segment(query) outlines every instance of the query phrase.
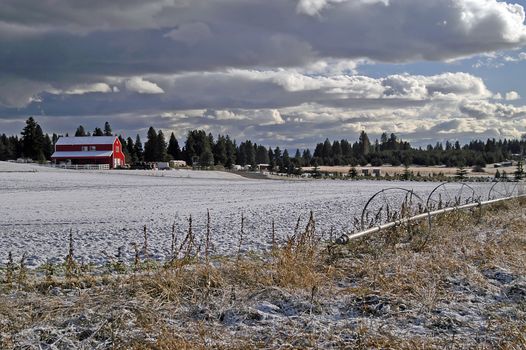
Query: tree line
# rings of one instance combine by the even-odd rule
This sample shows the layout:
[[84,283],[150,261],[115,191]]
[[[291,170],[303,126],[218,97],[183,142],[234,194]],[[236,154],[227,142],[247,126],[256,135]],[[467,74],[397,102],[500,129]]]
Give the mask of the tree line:
[[[147,138],[143,145],[140,136],[125,138],[118,134],[128,164],[159,161],[184,160],[188,165],[207,167],[220,165],[230,169],[235,165],[254,167],[258,164],[266,164],[274,171],[290,173],[298,172],[300,167],[328,165],[354,166],[370,164],[376,166],[387,164],[394,165],[419,165],[423,166],[444,165],[452,167],[478,166],[483,168],[486,164],[504,161],[524,152],[526,144],[526,138],[507,140],[475,140],[463,145],[458,142],[437,143],[426,147],[412,148],[409,142],[401,140],[394,134],[383,133],[378,141],[371,142],[366,132],[362,131],[354,143],[344,139],[331,141],[327,139],[315,146],[313,153],[308,149],[297,149],[293,155],[286,149],[267,147],[248,140],[238,143],[227,135],[214,136],[202,130],[192,130],[187,133],[184,143],[180,144],[173,131],[167,139],[162,130],[156,130],[151,126],[147,132]],[[31,116],[21,132],[21,137],[2,134],[0,138],[0,160],[23,158],[30,158],[36,161],[49,161],[59,134],[47,135]],[[75,136],[114,136],[110,125],[107,121],[103,128],[95,128],[91,133],[80,125],[75,132]]]

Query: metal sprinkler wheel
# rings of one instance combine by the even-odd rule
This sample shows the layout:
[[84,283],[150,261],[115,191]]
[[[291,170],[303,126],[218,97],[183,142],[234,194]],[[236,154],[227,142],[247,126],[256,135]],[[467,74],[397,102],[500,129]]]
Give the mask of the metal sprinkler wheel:
[[361,229],[364,230],[368,228],[381,225],[386,223],[404,219],[426,212],[426,207],[424,202],[421,197],[412,190],[401,188],[388,188],[379,191],[370,198],[363,209],[361,216]]
[[494,183],[490,189],[488,195],[488,200],[492,200],[496,199],[521,195],[525,193],[524,182],[514,181],[502,180]]
[[480,197],[476,197],[476,192],[471,186],[465,183],[445,182],[434,188],[427,198],[426,205],[427,210],[431,211],[471,203],[480,202]]

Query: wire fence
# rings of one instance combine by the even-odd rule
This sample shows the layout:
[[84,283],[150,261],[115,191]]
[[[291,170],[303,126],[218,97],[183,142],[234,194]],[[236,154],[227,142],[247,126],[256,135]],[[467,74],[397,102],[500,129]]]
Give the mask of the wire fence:
[[81,164],[77,165],[69,164],[42,164],[41,166],[56,168],[72,170],[110,170],[110,165],[108,164]]

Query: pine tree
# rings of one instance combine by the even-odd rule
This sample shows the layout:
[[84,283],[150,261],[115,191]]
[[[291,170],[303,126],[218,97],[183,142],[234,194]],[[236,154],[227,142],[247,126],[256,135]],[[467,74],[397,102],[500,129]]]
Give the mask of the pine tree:
[[44,149],[44,136],[41,128],[32,116],[26,120],[26,125],[21,133],[23,137],[22,140],[22,152],[25,157],[41,161],[45,160]]
[[162,131],[163,130],[159,130],[157,136],[155,154],[156,152],[156,160],[159,161],[168,161],[167,144],[164,135]]
[[200,166],[208,167],[213,165],[214,163],[214,159],[213,154],[208,144],[209,143],[207,143],[204,150],[203,151],[199,157],[199,162]]
[[360,133],[359,140],[359,149],[362,155],[368,155],[370,151],[370,142],[368,137],[365,131],[363,131]]
[[54,152],[54,145],[51,138],[50,138],[48,134],[45,134],[43,142],[43,151],[44,155],[47,160],[51,159],[51,156]]
[[147,162],[154,162],[158,159],[156,159],[157,153],[156,151],[157,147],[157,133],[153,127],[148,128],[147,137],[147,141],[145,142],[144,149],[144,160]]
[[126,140],[126,145],[127,153],[128,153],[130,157],[130,162],[128,163],[134,164],[138,162],[138,158],[135,150],[135,146],[131,137],[128,137]]
[[332,156],[334,165],[340,165],[342,162],[342,149],[339,141],[334,141],[332,145]]
[[235,141],[232,141],[228,135],[227,135],[225,139],[226,145],[226,163],[224,164],[226,168],[232,168],[233,166],[236,162],[236,145]]
[[0,160],[3,161],[8,160],[8,139],[6,135],[4,134],[3,133],[0,137]]
[[256,159],[255,160],[256,164],[269,164],[269,155],[267,149],[262,145],[258,145],[257,148],[255,157]]
[[136,156],[138,161],[143,161],[144,159],[144,152],[143,147],[139,134],[138,135],[137,133],[136,138],[133,148],[134,146],[134,153]]
[[104,134],[101,128],[97,127],[94,130],[92,135],[95,136],[104,136]]
[[38,160],[38,162],[42,163],[46,161],[46,157],[45,153],[46,153],[45,147],[46,147],[44,134],[39,124],[36,125],[35,136],[35,143],[34,148],[35,156],[32,158]]
[[7,154],[7,159],[16,159],[22,156],[23,148],[23,144],[22,140],[19,140],[17,136],[11,136],[7,138],[6,146],[7,150],[6,152]]
[[289,172],[289,167],[290,169],[291,162],[288,151],[286,148],[283,152],[281,167],[280,168],[280,172],[284,173]]
[[247,158],[245,142],[241,142],[237,150],[236,155],[237,160],[239,165],[244,166],[247,164]]
[[213,153],[215,164],[220,164],[224,166],[226,166],[228,156],[227,153],[227,142],[224,136],[218,135],[218,137],[217,141],[213,146]]
[[172,131],[168,145],[167,153],[175,160],[182,160],[182,156],[180,147],[178,141],[175,136],[173,132]]
[[323,164],[326,165],[331,165],[332,153],[332,146],[329,140],[330,139],[326,139],[323,144],[321,154],[321,156],[323,160]]
[[106,121],[104,127],[104,136],[113,136],[111,127],[109,123],[109,122]]
[[245,144],[246,160],[246,164],[252,166],[250,167],[255,168],[256,164],[255,157],[255,152],[254,147],[251,141],[246,139]]
[[274,167],[280,172],[283,166],[282,159],[282,153],[280,148],[278,147],[277,146],[274,150],[273,155],[274,163]]
[[302,167],[303,165],[303,159],[302,157],[299,149],[297,149],[295,155],[293,159],[293,163],[294,163],[296,167]]
[[83,126],[81,124],[77,129],[75,133],[75,137],[81,137],[86,136],[86,132]]
[[272,171],[274,170],[275,166],[274,154],[270,146],[268,150],[269,166],[269,170]]

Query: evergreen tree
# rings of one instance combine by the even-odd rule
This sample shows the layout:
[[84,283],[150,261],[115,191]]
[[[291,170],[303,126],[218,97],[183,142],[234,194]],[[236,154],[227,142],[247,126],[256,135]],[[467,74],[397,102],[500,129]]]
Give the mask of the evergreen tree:
[[157,133],[153,127],[148,128],[147,137],[147,141],[145,142],[144,149],[144,160],[147,162],[154,162],[158,159],[156,159],[157,155]]
[[276,147],[273,153],[274,165],[274,167],[278,170],[276,171],[281,171],[282,167],[283,167],[282,158],[282,153],[279,147]]
[[8,139],[6,135],[4,134],[3,133],[0,137],[0,160],[3,161],[8,160]]
[[193,165],[194,160],[199,161],[201,155],[207,147],[210,151],[212,148],[212,143],[210,145],[211,135],[207,135],[205,131],[201,130],[193,130],[189,131],[185,145],[185,154],[186,160],[188,165]]
[[342,149],[339,141],[334,141],[332,145],[332,152],[333,164],[336,165],[341,165],[342,163]]
[[228,157],[227,150],[227,141],[225,137],[220,135],[219,134],[217,141],[213,147],[213,156],[216,164],[220,164],[221,165],[226,166],[227,161]]
[[87,136],[86,133],[86,132],[83,126],[81,124],[77,129],[75,133],[75,137],[80,137]]
[[51,156],[54,152],[54,145],[52,141],[52,140],[48,134],[45,134],[43,141],[43,151],[45,159],[47,160],[51,159]]
[[254,147],[251,141],[249,140],[248,139],[245,143],[246,155],[247,159],[246,161],[247,165],[249,165],[253,168],[255,168],[256,164],[255,159],[255,152]]
[[236,152],[236,156],[238,164],[242,166],[243,166],[247,165],[247,160],[246,147],[244,142],[241,142]]
[[263,146],[258,144],[255,156],[256,159],[255,160],[256,164],[269,164],[269,155],[267,149]]
[[225,167],[230,168],[235,164],[236,164],[236,145],[234,140],[234,142],[230,139],[228,135],[227,135],[225,139],[226,145],[226,156],[227,156],[226,160]]
[[129,136],[126,140],[126,148],[128,153],[130,157],[130,159],[129,163],[132,164],[136,164],[139,160],[137,156],[135,146],[132,138],[130,137]]
[[294,157],[293,162],[294,163],[296,167],[302,167],[303,165],[303,159],[302,157],[299,149],[297,149]]
[[45,143],[45,138],[42,130],[39,124],[36,125],[35,136],[35,142],[34,146],[35,152],[36,160],[37,160],[41,163],[47,160],[46,155],[46,154],[49,150],[49,148],[46,150],[47,145]]
[[289,154],[287,149],[286,148],[283,152],[282,161],[280,169],[280,172],[285,173],[290,173],[289,171],[291,164],[291,162]]
[[41,128],[32,116],[26,120],[26,125],[21,133],[23,137],[22,140],[22,152],[25,157],[41,161],[45,160],[44,149],[44,136]]
[[206,145],[199,157],[199,162],[200,166],[208,167],[214,165],[214,159],[213,154],[210,148],[209,143],[206,143]]
[[136,138],[134,145],[134,153],[136,156],[138,161],[143,161],[144,159],[144,152],[143,147],[139,134],[138,135],[137,133]]
[[269,170],[272,171],[273,171],[275,167],[275,163],[274,154],[271,148],[269,146],[268,152],[269,166]]
[[326,165],[331,165],[332,161],[332,146],[329,140],[330,139],[326,139],[322,147],[322,154],[323,164]]
[[167,148],[167,144],[163,133],[162,130],[159,130],[156,141],[155,156],[157,161],[167,161],[168,159]]
[[342,139],[340,142],[342,153],[343,159],[345,164],[348,164],[350,159],[352,156],[352,148],[351,146],[347,140]]
[[111,127],[109,123],[109,122],[106,121],[104,127],[104,136],[113,136]]
[[104,134],[101,128],[97,127],[94,130],[92,135],[95,136],[104,136]]
[[307,166],[311,164],[312,158],[311,154],[309,149],[307,149],[303,151],[302,158],[302,162],[303,166]]
[[363,131],[360,133],[359,140],[359,150],[361,154],[365,156],[369,154],[370,150],[370,142],[368,137],[365,131]]
[[180,147],[178,141],[175,136],[173,132],[172,132],[170,137],[167,151],[168,155],[172,157],[172,159],[177,160],[182,160],[182,156]]
[[23,148],[23,144],[22,140],[19,140],[17,136],[11,136],[7,138],[6,145],[6,149],[7,159],[16,159],[22,156]]

